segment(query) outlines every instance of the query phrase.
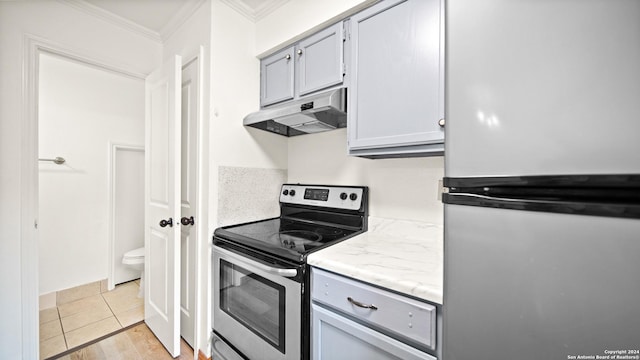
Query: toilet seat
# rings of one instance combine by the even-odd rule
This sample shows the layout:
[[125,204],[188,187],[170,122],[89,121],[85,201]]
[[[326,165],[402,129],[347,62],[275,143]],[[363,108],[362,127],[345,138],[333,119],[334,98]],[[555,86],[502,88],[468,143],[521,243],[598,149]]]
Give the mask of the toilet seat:
[[127,265],[133,269],[140,271],[140,277],[138,297],[143,299],[144,295],[144,278],[145,248],[141,247],[127,252],[123,255],[122,264]]
[[122,261],[123,264],[144,264],[144,258],[145,248],[143,247],[141,248],[136,249],[126,252],[124,255]]

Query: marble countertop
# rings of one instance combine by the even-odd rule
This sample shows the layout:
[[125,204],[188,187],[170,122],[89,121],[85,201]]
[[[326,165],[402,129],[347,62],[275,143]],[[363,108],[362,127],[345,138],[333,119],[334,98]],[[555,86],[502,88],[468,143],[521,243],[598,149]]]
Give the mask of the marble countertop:
[[310,265],[320,268],[432,302],[442,304],[443,290],[443,226],[440,224],[369,217],[368,231],[357,236],[311,254],[307,260]]

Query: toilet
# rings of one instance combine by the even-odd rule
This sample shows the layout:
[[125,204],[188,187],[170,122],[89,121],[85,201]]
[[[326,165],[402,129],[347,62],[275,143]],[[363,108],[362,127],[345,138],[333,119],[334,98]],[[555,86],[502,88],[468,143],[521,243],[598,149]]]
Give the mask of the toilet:
[[138,296],[141,299],[144,295],[144,272],[145,252],[145,248],[141,247],[127,252],[123,255],[122,262],[125,265],[133,269],[141,271],[139,291]]

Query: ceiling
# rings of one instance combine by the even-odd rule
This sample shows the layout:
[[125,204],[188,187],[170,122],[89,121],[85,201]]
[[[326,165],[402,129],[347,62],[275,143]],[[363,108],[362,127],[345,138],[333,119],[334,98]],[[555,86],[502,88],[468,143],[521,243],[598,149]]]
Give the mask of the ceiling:
[[[174,32],[205,0],[61,0],[75,7],[107,20],[115,22],[132,30],[136,30],[158,41],[164,40]],[[254,22],[259,20],[290,0],[219,0],[249,19]]]
[[89,3],[122,17],[157,33],[160,33],[165,26],[187,1],[179,0],[87,0],[83,0]]

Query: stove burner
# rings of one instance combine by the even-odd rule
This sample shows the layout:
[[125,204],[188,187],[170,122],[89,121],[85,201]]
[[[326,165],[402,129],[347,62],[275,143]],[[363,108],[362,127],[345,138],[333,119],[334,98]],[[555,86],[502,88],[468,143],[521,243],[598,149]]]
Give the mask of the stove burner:
[[299,246],[310,243],[319,241],[322,239],[322,235],[312,231],[300,230],[290,230],[286,231],[281,231],[271,236],[277,238],[283,247],[293,249]]

